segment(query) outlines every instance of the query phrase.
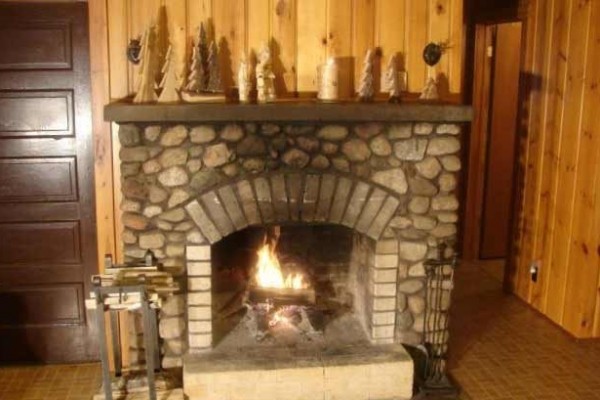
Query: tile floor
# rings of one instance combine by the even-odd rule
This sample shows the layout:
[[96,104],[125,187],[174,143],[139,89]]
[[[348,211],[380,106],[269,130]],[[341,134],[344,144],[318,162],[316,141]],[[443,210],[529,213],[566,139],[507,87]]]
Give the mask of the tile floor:
[[65,365],[29,366],[0,367],[0,400],[6,400],[86,400],[90,400],[101,385],[101,373],[99,364]]
[[501,292],[501,285],[496,276],[477,266],[464,265],[456,274],[456,286],[453,305],[453,318],[451,322],[450,373],[463,389],[462,399],[488,400],[529,399],[600,399],[600,340],[576,340],[516,298]]
[[[499,281],[479,266],[463,265],[457,273],[451,337],[450,373],[462,388],[461,400],[555,399],[600,399],[600,340],[575,340],[514,297],[501,293]],[[100,385],[101,378],[99,364],[73,365],[0,367],[0,400],[39,400],[43,399],[70,400],[89,400]]]

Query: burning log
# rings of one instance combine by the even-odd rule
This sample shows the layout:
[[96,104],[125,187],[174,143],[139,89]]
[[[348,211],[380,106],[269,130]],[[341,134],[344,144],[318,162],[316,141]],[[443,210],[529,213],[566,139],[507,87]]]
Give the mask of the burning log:
[[262,303],[272,303],[273,306],[284,306],[288,305],[307,306],[314,306],[316,302],[315,290],[311,288],[300,289],[286,288],[270,288],[254,286],[250,286],[248,290],[248,301],[255,304]]

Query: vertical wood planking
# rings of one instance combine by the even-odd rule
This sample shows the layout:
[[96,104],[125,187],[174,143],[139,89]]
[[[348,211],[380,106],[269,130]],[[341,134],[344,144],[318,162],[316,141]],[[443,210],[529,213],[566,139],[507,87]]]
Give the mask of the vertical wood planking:
[[354,77],[354,60],[352,56],[353,47],[352,42],[353,23],[352,0],[328,0],[327,21],[327,57],[336,57],[339,68],[339,93],[341,98],[349,98],[354,91],[353,79]]
[[213,16],[215,33],[215,37],[219,50],[219,57],[222,76],[222,82],[226,91],[236,84],[236,77],[234,71],[237,71],[241,55],[245,52],[246,29],[245,18],[245,0],[219,0],[213,9]]
[[354,80],[353,85],[355,90],[360,79],[362,63],[367,50],[375,47],[375,29],[374,25],[375,17],[375,0],[353,0],[352,7],[352,18],[353,22],[352,27],[352,54],[354,58]]
[[405,59],[408,76],[408,90],[411,92],[421,92],[425,83],[427,65],[423,62],[422,52],[428,41],[428,1],[420,0],[406,0],[407,4],[406,15],[406,52]]
[[296,42],[296,0],[271,0],[271,43],[270,43],[273,56],[273,71],[276,76],[275,81],[276,92],[278,96],[290,96],[296,92],[296,59],[297,55]]
[[120,99],[128,96],[128,88],[127,84],[128,76],[128,63],[125,50],[128,42],[128,19],[127,21],[128,12],[127,1],[119,0],[107,0],[107,17],[110,24],[108,27],[108,43],[103,44],[108,47],[109,57],[109,75],[112,79],[107,76],[107,81],[109,81],[110,92],[110,98],[115,99]]
[[[528,132],[527,136],[534,140],[520,141],[519,158],[520,165],[524,165],[524,193],[517,193],[524,199],[532,196],[535,189],[535,176],[530,173],[536,171],[532,168],[537,164],[530,161],[536,158],[537,151],[536,146],[537,141],[535,137],[541,132],[535,118],[541,107],[539,101],[536,102],[536,96],[539,96],[539,91],[526,91],[530,96],[525,100],[530,103],[531,107],[529,120],[522,124],[522,128]],[[525,58],[522,62],[521,70],[531,77],[535,76],[537,58],[536,53],[541,47],[539,42],[545,25],[539,16],[540,0],[529,1],[527,17],[525,24]],[[512,287],[517,295],[526,300],[529,298],[529,293],[534,284],[528,275],[524,275],[524,269],[517,268],[513,277],[514,281]],[[517,262],[529,263],[531,255],[533,243],[525,240],[515,255]],[[519,232],[528,229],[533,220],[534,213],[522,208],[522,213],[519,217]],[[527,80],[528,85],[533,83]]]
[[317,66],[323,63],[326,57],[327,33],[327,5],[326,1],[320,0],[302,0],[297,3],[297,50],[298,54],[297,67],[297,91],[316,91],[317,87],[316,80]]
[[463,9],[464,5],[462,0],[451,0],[450,9],[450,31],[449,42],[450,48],[447,55],[449,62],[449,71],[448,75],[449,79],[449,88],[451,93],[461,93],[462,89],[462,77],[464,53],[464,26],[463,17],[464,11]]
[[[182,84],[185,78],[187,56],[186,58],[187,42],[187,11],[187,0],[168,0],[165,4],[168,25],[169,39],[169,43],[172,48],[173,54],[175,58],[175,62],[178,67],[177,73]],[[165,60],[161,60],[163,64]]]
[[549,293],[547,307],[547,315],[552,319],[562,324],[564,307],[566,282],[569,271],[568,259],[574,201],[574,188],[576,173],[576,162],[579,150],[583,86],[585,67],[586,42],[590,2],[571,1],[571,19],[567,60],[567,82],[563,103],[564,111],[561,129],[563,132],[558,161],[558,169],[557,180],[560,184],[556,199],[556,216],[551,258],[552,262],[552,279],[549,286]]
[[[450,36],[450,0],[429,0],[429,42],[449,44]],[[435,75],[438,79],[440,94],[445,95],[449,87],[449,55],[447,51],[442,57],[439,63],[433,69]]]
[[[541,166],[544,155],[542,151],[546,136],[543,127],[545,116],[547,94],[549,89],[548,80],[543,79],[538,89],[534,89],[535,85],[534,76],[546,76],[551,61],[553,5],[555,0],[551,0],[547,7],[541,5],[539,0],[532,8],[527,23],[527,29],[535,29],[535,35],[527,33],[526,56],[531,66],[526,70],[531,78],[527,80],[527,87],[531,89],[531,94],[528,100],[531,104],[528,131],[528,140],[522,143],[522,163],[525,167],[524,192],[520,199],[524,205],[520,219],[520,233],[522,231],[523,245],[519,247],[518,258],[518,264],[527,265],[535,258],[534,254],[535,236],[538,206],[535,199],[539,198],[540,188]],[[539,274],[537,282],[531,282],[528,269],[519,268],[519,282],[515,286],[517,294],[528,301],[532,301],[533,293],[540,289],[546,276],[543,269]]]
[[[141,38],[146,28],[145,22],[147,9],[149,9],[148,5],[146,4],[147,0],[124,0],[128,8],[127,12],[128,20],[128,34],[125,39],[127,44],[130,39],[137,38]],[[139,65],[133,65],[132,63],[128,63],[128,78],[127,82],[128,86],[127,89],[129,95],[134,94],[138,86],[139,78]]]
[[188,41],[189,45],[197,36],[199,27],[202,22],[206,28],[208,23],[212,16],[212,4],[211,0],[187,0],[186,10],[187,9],[186,21]]
[[585,25],[589,34],[582,43],[584,55],[582,77],[585,77],[581,107],[582,117],[580,128],[580,147],[575,169],[576,177],[574,204],[570,241],[570,253],[566,264],[570,266],[566,283],[563,323],[565,327],[579,337],[588,337],[593,334],[594,314],[597,292],[599,261],[596,239],[596,232],[600,228],[593,217],[596,206],[596,178],[600,144],[599,120],[595,114],[595,108],[600,102],[597,88],[600,83],[600,74],[597,67],[600,60],[600,43],[593,40],[600,40],[599,29],[596,23],[590,25],[592,15],[598,19],[599,15],[591,9],[591,2],[579,10],[587,20]]
[[250,60],[255,60],[257,52],[259,51],[263,43],[269,43],[271,33],[270,12],[270,0],[249,0],[246,11],[246,23],[248,27],[246,31],[246,51]]
[[112,157],[111,149],[112,143],[110,135],[110,125],[103,121],[103,105],[110,100],[109,68],[109,34],[106,23],[107,19],[109,2],[103,0],[91,1],[89,7],[90,29],[90,40],[99,39],[97,43],[90,42],[90,59],[92,94],[92,128],[94,144],[96,209],[98,252],[98,265],[101,272],[103,268],[103,262],[105,254],[115,254],[115,236],[113,196]]
[[389,60],[394,54],[398,55],[398,65],[400,70],[404,69],[405,45],[405,0],[377,0],[376,7],[376,33],[375,45],[381,49],[380,70],[379,78],[376,75],[376,87],[381,88],[380,79],[385,73]]
[[[600,336],[600,165],[600,121],[595,115],[600,103],[600,74],[596,67],[600,61],[600,28],[594,23],[600,16],[600,3],[594,1],[554,0],[548,4],[541,2],[528,10],[528,21],[538,25],[534,32],[527,31],[528,39],[536,43],[525,50],[533,63],[531,69],[526,64],[524,72],[538,78],[540,84],[528,86],[530,95],[524,105],[529,123],[527,135],[522,136],[527,143],[527,155],[524,172],[525,180],[521,214],[523,219],[517,246],[518,275],[512,278],[518,294],[575,336],[582,338]],[[541,259],[542,263],[537,283],[532,283],[528,297],[521,292],[529,285],[529,263]]]
[[423,59],[423,50],[427,44],[429,35],[428,31],[429,7],[428,1],[416,0],[407,0],[406,54],[406,68],[408,75],[408,88],[409,92],[420,92],[423,88],[427,75],[427,67]]
[[540,195],[538,209],[538,223],[536,229],[535,249],[534,256],[542,261],[540,273],[544,275],[540,283],[533,288],[532,301],[535,307],[546,313],[548,288],[553,276],[551,257],[551,250],[554,227],[554,214],[557,184],[555,177],[557,173],[557,164],[562,132],[560,128],[562,124],[562,97],[565,90],[566,76],[566,57],[568,49],[568,24],[570,20],[569,0],[556,0],[555,2],[552,32],[552,43],[550,68],[547,77],[549,86],[547,95],[544,128],[546,137],[543,145],[542,173],[539,191]]

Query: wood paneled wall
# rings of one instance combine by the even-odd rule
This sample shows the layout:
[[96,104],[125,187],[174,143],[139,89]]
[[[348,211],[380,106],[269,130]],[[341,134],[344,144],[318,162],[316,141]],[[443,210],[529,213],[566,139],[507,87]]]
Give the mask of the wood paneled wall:
[[[524,71],[526,95],[521,119],[523,126],[521,208],[518,222],[514,265],[509,276],[510,287],[519,296],[577,337],[600,336],[600,118],[598,114],[600,107],[600,0],[531,0],[526,2],[527,44]],[[540,270],[537,282],[531,282],[529,270],[532,261],[539,262]]]
[[139,36],[152,20],[161,20],[160,6],[164,7],[171,37],[182,54],[192,41],[201,22],[211,27],[212,37],[226,49],[221,55],[224,83],[228,85],[233,84],[240,58],[245,53],[251,57],[265,41],[271,44],[275,60],[274,65],[279,95],[316,90],[316,67],[332,55],[341,59],[342,73],[342,94],[350,96],[359,77],[363,57],[368,48],[378,47],[382,50],[381,69],[385,69],[390,56],[399,52],[402,65],[408,72],[408,87],[410,92],[420,92],[428,75],[422,57],[423,48],[429,42],[447,42],[450,47],[435,72],[447,79],[449,93],[461,92],[463,63],[463,0],[106,0],[110,64],[110,98],[120,98],[133,93],[136,86],[137,68],[126,62],[125,49],[129,39]]

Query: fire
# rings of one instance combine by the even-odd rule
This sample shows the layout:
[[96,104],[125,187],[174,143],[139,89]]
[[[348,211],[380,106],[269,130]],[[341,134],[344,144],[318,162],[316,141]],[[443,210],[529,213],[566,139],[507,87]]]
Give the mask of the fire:
[[268,288],[281,288],[302,289],[307,287],[307,286],[301,273],[289,274],[288,276],[284,277],[279,261],[275,252],[275,246],[271,246],[268,242],[261,247],[257,253],[258,255],[256,278],[258,286]]

